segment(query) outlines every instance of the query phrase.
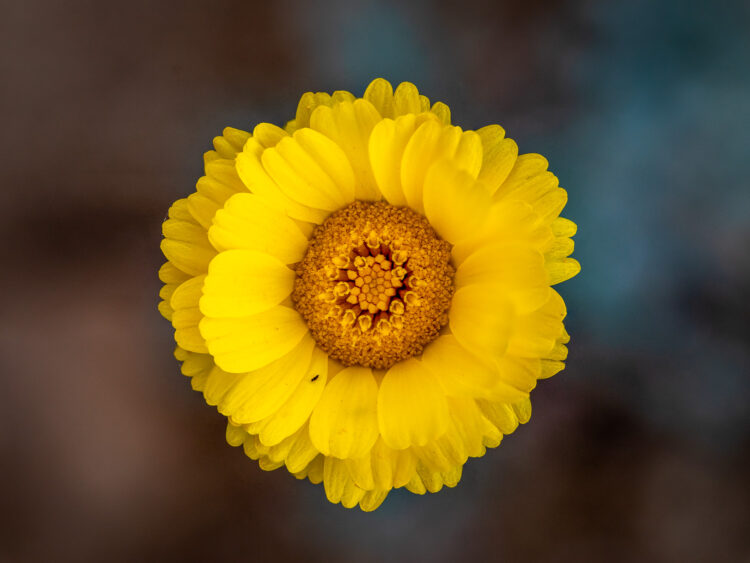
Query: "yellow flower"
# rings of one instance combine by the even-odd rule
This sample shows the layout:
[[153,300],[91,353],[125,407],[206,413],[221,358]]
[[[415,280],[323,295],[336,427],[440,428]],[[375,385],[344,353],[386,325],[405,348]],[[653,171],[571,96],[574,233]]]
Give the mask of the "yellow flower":
[[561,371],[566,354],[565,303],[551,286],[576,275],[581,267],[570,256],[576,225],[559,215],[568,197],[539,154],[518,155],[517,146],[497,124],[469,132],[451,124],[449,107],[439,102],[433,105],[408,82],[396,88],[377,78],[359,99],[347,92],[304,94],[295,117],[283,128],[262,122],[250,133],[228,127],[205,155],[205,172],[192,195],[173,204],[164,225],[161,314],[172,322],[183,373],[228,420],[227,439],[268,471],[284,466],[299,479],[323,484],[329,501],[369,511],[378,507],[391,489],[403,487],[418,495],[457,485],[468,457],[479,457],[531,416],[529,393],[539,380]]

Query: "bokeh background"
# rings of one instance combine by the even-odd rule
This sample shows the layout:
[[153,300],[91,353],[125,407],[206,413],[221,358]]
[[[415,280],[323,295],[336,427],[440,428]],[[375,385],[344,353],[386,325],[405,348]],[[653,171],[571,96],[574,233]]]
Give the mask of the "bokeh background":
[[[313,2],[53,1],[3,2],[0,23],[0,241],[0,359],[2,370],[0,422],[0,561],[400,561],[721,562],[750,561],[750,142],[750,7],[746,1],[485,0],[481,2],[332,0]],[[573,337],[568,369],[536,388],[533,419],[481,460],[469,461],[460,487],[421,497],[398,491],[372,515],[328,504],[322,488],[296,481],[282,470],[266,473],[224,441],[224,422],[178,372],[169,325],[157,313],[160,226],[170,202],[189,193],[202,172],[202,154],[225,125],[248,129],[259,121],[284,122],[292,116],[301,92],[346,89],[360,95],[371,77],[414,81],[424,94],[451,105],[454,122],[468,128],[500,122],[524,152],[543,152],[570,195],[566,215],[579,223],[576,253],[583,272],[560,289],[569,304],[568,328]]]

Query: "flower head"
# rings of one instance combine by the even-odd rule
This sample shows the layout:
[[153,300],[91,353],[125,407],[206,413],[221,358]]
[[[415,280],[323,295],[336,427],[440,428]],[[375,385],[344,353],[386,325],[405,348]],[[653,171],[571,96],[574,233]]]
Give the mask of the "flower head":
[[497,124],[466,132],[451,123],[447,105],[432,104],[409,82],[394,90],[386,80],[376,79],[359,99],[347,92],[303,94],[294,119],[283,128],[262,122],[250,133],[227,127],[205,156],[205,172],[192,195],[174,203],[164,224],[161,313],[172,322],[183,373],[228,420],[227,439],[267,470],[285,467],[298,478],[324,484],[329,501],[370,511],[378,507],[391,489],[402,487],[419,494],[457,485],[468,457],[478,457],[531,416],[529,394],[539,380],[561,371],[566,354],[565,303],[551,286],[576,275],[581,267],[571,257],[575,224],[559,216],[568,198],[540,154],[518,155],[517,146]]

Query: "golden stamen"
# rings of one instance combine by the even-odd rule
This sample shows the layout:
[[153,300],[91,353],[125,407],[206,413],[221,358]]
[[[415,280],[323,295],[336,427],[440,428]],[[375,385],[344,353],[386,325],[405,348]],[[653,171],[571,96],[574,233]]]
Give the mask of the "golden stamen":
[[[452,278],[454,271],[450,264],[450,245],[438,238],[425,218],[407,208],[400,208],[384,203],[355,202],[333,214],[314,231],[306,255],[298,266],[292,301],[307,323],[312,335],[323,350],[346,365],[360,365],[378,368],[387,368],[399,361],[421,353],[422,348],[437,336],[447,321],[447,312],[453,292]],[[398,239],[393,242],[391,233],[398,233]]]

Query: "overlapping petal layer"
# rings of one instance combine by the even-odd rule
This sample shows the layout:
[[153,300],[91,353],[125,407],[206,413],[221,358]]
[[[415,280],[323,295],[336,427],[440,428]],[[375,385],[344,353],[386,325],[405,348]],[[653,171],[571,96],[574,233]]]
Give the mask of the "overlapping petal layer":
[[[303,94],[293,120],[283,128],[262,122],[251,133],[227,127],[205,156],[205,173],[190,196],[174,203],[163,226],[162,249],[167,261],[161,269],[160,312],[172,322],[178,347],[175,354],[192,385],[228,419],[226,441],[240,447],[266,471],[284,466],[298,478],[323,484],[327,498],[346,507],[378,508],[391,489],[404,487],[417,495],[457,485],[466,459],[481,456],[531,416],[529,394],[539,380],[563,370],[569,337],[563,326],[566,305],[552,286],[577,274],[581,267],[571,257],[576,224],[559,216],[568,198],[541,155],[519,154],[517,145],[498,124],[467,132],[451,124],[450,108],[439,102],[433,104],[409,82],[394,88],[385,80],[376,79],[359,99],[347,92]],[[386,202],[422,213],[440,236],[450,243],[455,288],[445,330],[418,355],[382,370],[342,365],[319,348],[289,298],[295,282],[295,268],[305,254],[311,234],[331,213],[357,200]]]

